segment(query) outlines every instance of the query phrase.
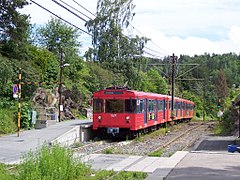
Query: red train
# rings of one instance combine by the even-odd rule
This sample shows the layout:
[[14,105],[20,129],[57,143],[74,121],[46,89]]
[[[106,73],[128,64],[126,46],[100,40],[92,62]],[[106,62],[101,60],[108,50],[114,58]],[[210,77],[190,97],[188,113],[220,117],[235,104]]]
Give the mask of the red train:
[[[171,116],[171,96],[137,91],[126,88],[116,87],[113,87],[98,91],[93,94],[93,130],[97,130],[101,134],[122,135],[136,135],[139,133],[151,131],[160,127],[166,123],[172,121]],[[194,111],[194,104],[192,101],[174,97],[174,109],[173,113],[174,117],[173,121],[185,120],[189,120],[193,117]]]

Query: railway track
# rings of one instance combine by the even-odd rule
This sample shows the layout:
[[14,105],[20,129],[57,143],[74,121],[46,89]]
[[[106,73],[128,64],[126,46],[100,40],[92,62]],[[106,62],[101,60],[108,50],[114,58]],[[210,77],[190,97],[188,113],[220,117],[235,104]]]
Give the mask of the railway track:
[[131,143],[131,141],[123,141],[119,142],[107,140],[100,140],[102,141],[91,142],[83,146],[75,148],[73,148],[73,151],[76,151],[81,152],[85,154],[89,154],[100,153],[104,152],[107,149],[112,148],[120,146],[124,144],[125,145]]
[[153,152],[163,150],[163,156],[169,156],[177,151],[181,150],[185,150],[191,146],[203,135],[209,131],[205,130],[208,129],[209,124],[203,124],[199,122],[190,122],[188,123],[184,123],[177,125],[177,127],[174,126],[174,130],[173,130],[165,135],[157,135],[153,137],[148,135],[140,137],[144,140],[140,141],[136,140],[116,142],[117,141],[103,140],[94,142],[90,142],[83,146],[72,149],[75,151],[85,154],[103,153],[114,154],[144,155],[143,156],[148,155]]
[[[179,139],[184,137],[185,136],[189,136],[189,134],[194,130],[198,130],[196,129],[202,128],[202,124],[198,124],[198,125],[192,127],[186,130],[170,140],[169,141],[154,149],[150,152],[149,153],[155,152],[160,150],[165,149],[171,145],[172,145],[178,141]],[[192,146],[193,141],[191,144]],[[188,144],[187,146],[189,146]]]

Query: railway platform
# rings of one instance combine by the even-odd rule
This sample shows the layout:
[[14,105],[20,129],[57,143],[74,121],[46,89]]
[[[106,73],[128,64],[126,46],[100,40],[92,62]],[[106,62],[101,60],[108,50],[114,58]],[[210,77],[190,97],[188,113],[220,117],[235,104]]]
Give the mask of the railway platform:
[[[188,153],[187,151],[179,151],[170,157],[155,157],[141,156],[123,155],[101,154],[92,154],[85,156],[81,154],[75,154],[75,156],[79,156],[84,163],[91,165],[92,168],[96,170],[105,170],[124,171],[128,171],[145,172],[151,175],[149,177],[151,180],[153,176],[157,178],[157,179],[161,179],[167,176],[170,172]],[[156,171],[158,172],[156,175]]]
[[[76,153],[75,156],[79,156],[82,161],[92,166],[93,169],[99,169],[121,171],[132,171],[147,172],[148,174],[147,180],[156,180],[167,179],[171,180],[202,179],[228,179],[232,180],[239,179],[240,175],[240,153],[237,152],[233,153],[228,152],[227,149],[228,144],[233,144],[237,137],[233,136],[225,137],[212,136],[208,137],[205,137],[198,142],[192,151],[178,151],[170,157],[155,157],[141,156],[123,155],[101,154],[93,154],[85,155]],[[70,143],[76,139],[78,134],[80,135],[79,126],[91,125],[91,120],[73,120],[56,124],[43,129],[36,129],[20,132],[20,137],[15,134],[0,137],[0,163],[10,164],[19,163],[22,156],[31,150],[33,150],[45,143],[52,143],[56,141],[63,143]]]
[[30,150],[34,150],[45,143],[51,144],[56,141],[60,143],[68,145],[72,143],[78,138],[84,138],[79,136],[82,135],[80,127],[87,126],[91,126],[93,120],[71,120],[69,121],[64,121],[50,126],[46,128],[40,129],[34,129],[20,132],[20,136],[18,138],[17,134],[12,134],[0,137],[0,163],[10,164],[19,163],[22,156],[30,151]]
[[170,157],[157,157],[137,156],[123,155],[101,154],[92,154],[85,156],[81,154],[76,154],[76,156],[82,157],[82,161],[90,165],[94,169],[99,170],[99,169],[119,171],[130,171],[145,172],[149,174],[146,180],[159,180],[163,179],[176,180],[209,180],[213,179],[219,180],[223,179],[238,180],[240,176],[240,153],[237,152],[233,153],[228,152],[228,144],[232,144],[236,140],[237,136],[208,136],[210,137],[205,137],[199,141],[191,151],[179,151],[174,154]]

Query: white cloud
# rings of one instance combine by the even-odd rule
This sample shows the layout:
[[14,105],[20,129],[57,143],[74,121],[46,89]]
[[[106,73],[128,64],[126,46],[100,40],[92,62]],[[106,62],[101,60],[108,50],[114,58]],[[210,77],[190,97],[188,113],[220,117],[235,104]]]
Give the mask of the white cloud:
[[[232,52],[239,53],[240,51],[240,50],[236,45],[240,46],[240,34],[239,29],[235,30],[231,30],[230,34],[235,34],[234,38],[236,42],[235,42],[231,39],[215,41],[213,42],[206,38],[202,38],[194,36],[189,36],[186,38],[181,38],[177,36],[166,36],[163,32],[154,30],[155,29],[147,28],[139,28],[138,30],[142,32],[144,34],[149,34],[149,38],[152,40],[148,42],[146,47],[159,52],[159,53],[152,52],[151,50],[147,49],[144,50],[156,56],[167,56],[172,54],[173,53],[178,56],[181,54],[190,55],[190,56],[199,55],[206,53],[210,53],[211,54],[213,53],[220,54]],[[238,42],[236,39],[238,34]]]
[[[136,14],[132,23],[133,26],[138,29],[147,37],[152,39],[154,43],[149,42],[147,46],[148,47],[161,53],[157,55],[185,54],[191,55],[207,53],[221,53],[234,52],[238,54],[240,51],[240,23],[239,19],[240,15],[240,0],[184,0],[147,0],[134,0],[133,2],[136,6],[135,10]],[[84,22],[57,5],[50,0],[34,0],[38,3],[52,11],[58,15],[85,30]],[[24,8],[25,13],[30,14],[32,23],[43,24],[47,22],[50,18],[50,14],[44,10],[33,4]],[[97,0],[75,0],[94,13],[96,10]],[[91,45],[91,38],[82,34],[81,40],[85,47]],[[89,14],[72,1],[63,0],[73,6],[82,12],[89,15]]]
[[233,26],[232,28],[231,26],[231,29],[229,33],[229,38],[235,43],[239,50],[240,50],[240,27]]

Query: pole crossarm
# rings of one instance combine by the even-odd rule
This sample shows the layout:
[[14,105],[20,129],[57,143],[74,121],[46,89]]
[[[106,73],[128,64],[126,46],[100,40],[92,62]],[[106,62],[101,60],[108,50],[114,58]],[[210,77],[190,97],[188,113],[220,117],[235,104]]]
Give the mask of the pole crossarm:
[[[169,66],[169,64],[148,64],[148,66]],[[162,72],[160,73],[163,73],[167,78],[169,75],[163,71],[159,69],[158,70]]]
[[23,84],[32,85],[46,85],[59,84],[63,84],[63,82],[56,81],[54,82],[26,82],[22,81],[17,84],[25,85]]
[[178,64],[178,67],[180,65],[191,66],[195,66],[185,72],[176,77],[176,81],[177,80],[181,77],[189,72],[190,72],[195,69],[200,65],[198,64]]
[[204,81],[204,79],[198,79],[192,78],[194,79],[177,79],[175,80],[182,81]]

